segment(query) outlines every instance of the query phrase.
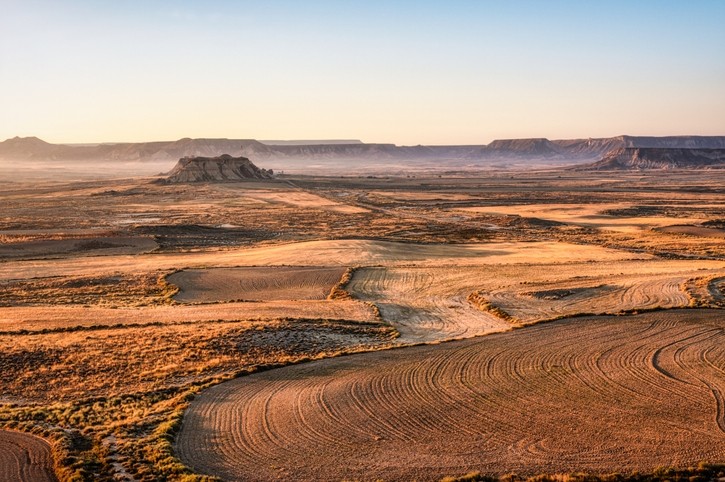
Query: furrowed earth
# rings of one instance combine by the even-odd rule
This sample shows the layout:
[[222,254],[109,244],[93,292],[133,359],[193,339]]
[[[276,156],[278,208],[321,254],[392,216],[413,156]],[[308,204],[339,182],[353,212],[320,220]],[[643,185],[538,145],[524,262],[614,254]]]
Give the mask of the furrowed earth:
[[362,178],[288,177],[233,182],[164,184],[145,179],[64,182],[7,180],[0,195],[0,472],[15,480],[241,480],[434,480],[469,473],[520,480],[540,474],[641,474],[652,479],[725,476],[725,386],[725,204],[724,173],[699,171],[611,172],[541,171],[455,176]]

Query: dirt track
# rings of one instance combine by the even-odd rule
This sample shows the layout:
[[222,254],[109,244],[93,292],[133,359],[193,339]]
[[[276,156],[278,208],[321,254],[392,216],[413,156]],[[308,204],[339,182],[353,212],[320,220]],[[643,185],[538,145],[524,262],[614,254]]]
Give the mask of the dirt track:
[[32,435],[11,431],[0,430],[0,482],[48,482],[57,480],[52,469],[53,465],[50,446],[45,440]]
[[722,461],[725,448],[725,318],[721,310],[686,310],[651,313],[626,317],[597,317],[562,320],[510,332],[445,344],[357,355],[293,366],[245,377],[211,388],[192,403],[175,446],[180,458],[199,471],[229,480],[338,480],[342,479],[429,480],[473,470],[496,473],[514,471],[522,473],[585,471],[602,472],[650,471],[659,466],[689,466],[701,460]]

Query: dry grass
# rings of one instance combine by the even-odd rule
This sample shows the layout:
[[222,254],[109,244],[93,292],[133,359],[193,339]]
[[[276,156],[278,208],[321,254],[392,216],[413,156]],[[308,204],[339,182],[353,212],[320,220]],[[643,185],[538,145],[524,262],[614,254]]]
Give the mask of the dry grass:
[[82,276],[39,278],[4,282],[0,282],[0,306],[74,305],[88,305],[109,307],[162,305],[171,303],[173,295],[178,291],[177,287],[169,284],[166,280],[166,272],[137,274],[125,274],[101,276]]
[[[391,345],[395,336],[394,329],[378,324],[315,320],[280,320],[276,322],[228,322],[82,330],[30,335],[6,335],[1,338],[3,371],[0,379],[6,404],[0,408],[0,426],[44,430],[51,439],[67,444],[71,443],[62,427],[72,427],[79,432],[67,464],[61,464],[70,476],[79,474],[97,480],[112,475],[113,459],[138,480],[178,480],[191,472],[172,457],[170,442],[184,408],[195,392],[207,385],[261,369],[363,350],[380,349]],[[111,435],[118,441],[110,449],[107,439]]]
[[232,321],[136,326],[113,328],[93,327],[53,333],[1,335],[0,343],[4,348],[0,356],[0,383],[6,400],[42,402],[67,401],[81,398],[117,396],[127,393],[150,392],[184,385],[191,381],[232,372],[240,367],[262,364],[281,363],[298,358],[338,353],[346,348],[385,345],[392,338],[392,329],[379,324],[324,320],[281,320],[272,322]]
[[[51,441],[57,473],[62,480],[111,480],[129,473],[139,480],[194,480],[196,476],[175,457],[171,446],[185,407],[199,390],[233,377],[284,364],[405,343],[465,337],[511,328],[504,314],[526,323],[590,311],[595,313],[680,306],[722,306],[724,265],[725,253],[724,240],[647,228],[692,222],[710,228],[722,229],[722,181],[711,173],[656,176],[622,174],[622,180],[569,173],[512,174],[513,177],[402,179],[297,179],[295,188],[283,183],[176,186],[151,185],[142,180],[8,184],[0,195],[0,357],[0,425],[36,433]],[[163,277],[178,270],[302,264],[349,269],[321,292],[325,300],[183,305],[172,301],[177,288]],[[471,295],[489,308],[481,312],[466,299]],[[400,339],[387,323],[401,329]]]
[[352,295],[346,290],[348,284],[351,280],[354,273],[359,267],[352,267],[346,269],[342,275],[339,281],[331,288],[329,293],[327,299],[331,300],[352,299]]
[[725,475],[725,464],[717,464],[699,463],[696,467],[680,468],[660,467],[649,473],[615,473],[603,474],[571,473],[541,474],[533,476],[520,475],[512,473],[501,476],[486,475],[479,472],[472,472],[462,476],[449,476],[442,478],[440,482],[704,482],[722,479]]
[[512,324],[519,324],[518,320],[505,311],[491,303],[480,291],[475,291],[468,295],[467,300],[478,309],[492,314]]

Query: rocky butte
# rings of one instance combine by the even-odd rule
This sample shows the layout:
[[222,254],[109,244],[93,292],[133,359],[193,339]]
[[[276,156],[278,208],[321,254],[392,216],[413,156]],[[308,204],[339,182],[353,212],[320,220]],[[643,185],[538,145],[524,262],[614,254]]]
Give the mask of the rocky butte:
[[179,160],[174,168],[159,182],[166,183],[216,182],[234,181],[254,179],[272,179],[273,171],[258,167],[245,157],[236,157],[226,154],[216,157],[184,157]]
[[702,169],[725,168],[725,149],[670,148],[625,147],[611,150],[599,161],[584,167],[585,169],[606,170],[667,169]]

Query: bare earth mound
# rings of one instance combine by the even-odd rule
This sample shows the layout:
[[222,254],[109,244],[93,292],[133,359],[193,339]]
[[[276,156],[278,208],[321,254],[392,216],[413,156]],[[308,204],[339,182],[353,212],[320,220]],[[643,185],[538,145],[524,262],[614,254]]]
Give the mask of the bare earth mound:
[[245,157],[233,157],[226,154],[218,157],[185,157],[180,159],[175,167],[168,174],[164,182],[173,183],[235,181],[249,179],[271,179],[273,172],[265,169],[260,169]]
[[173,297],[178,301],[187,302],[217,302],[241,300],[252,301],[307,300],[324,300],[334,285],[340,280],[346,268],[338,267],[329,268],[307,267],[242,267],[240,268],[223,268],[186,270],[170,275],[167,280],[180,288],[180,292]]
[[423,346],[330,359],[256,374],[213,387],[192,402],[176,444],[176,453],[195,470],[231,481],[292,479],[297,480],[436,480],[442,476],[474,470],[500,474],[514,471],[522,474],[585,471],[598,473],[654,470],[657,466],[691,466],[701,460],[720,461],[725,453],[725,320],[719,310],[687,310],[643,314],[629,317],[597,317],[570,319],[443,345]]
[[53,471],[53,464],[50,445],[44,440],[38,437],[28,434],[11,431],[0,430],[0,482],[53,482],[57,480]]

